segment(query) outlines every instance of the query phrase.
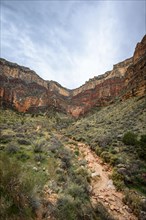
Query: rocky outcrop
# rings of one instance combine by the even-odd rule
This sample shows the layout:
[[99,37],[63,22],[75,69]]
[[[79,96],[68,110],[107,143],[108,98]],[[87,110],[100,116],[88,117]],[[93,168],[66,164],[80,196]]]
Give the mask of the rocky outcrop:
[[20,66],[18,64],[7,61],[4,59],[0,59],[0,75],[4,75],[8,77],[9,79],[13,78],[18,79],[20,79],[26,83],[37,83],[37,84],[46,88],[47,88],[47,82],[40,77],[33,71],[26,67]]
[[103,106],[107,105],[112,102],[115,98],[119,96],[120,92],[123,90],[124,86],[124,77],[127,70],[127,69],[132,62],[132,58],[130,58],[118,64],[114,65],[113,70],[109,71],[102,75],[97,77],[95,77],[87,82],[82,86],[79,88],[75,89],[72,93],[72,105],[68,107],[68,112],[74,116],[74,117],[78,117],[78,115],[83,115],[93,107],[98,106]]
[[93,78],[77,89],[71,90],[66,89],[56,82],[52,81],[45,81],[40,77],[33,71],[28,68],[20,66],[16,64],[7,61],[3,59],[0,59],[0,105],[5,107],[9,107],[17,110],[21,112],[33,112],[46,111],[50,108],[54,108],[60,111],[68,113],[75,117],[82,115],[89,111],[92,107],[99,106],[103,106],[108,105],[113,102],[118,98],[124,100],[133,96],[144,96],[146,93],[146,37],[145,35],[141,42],[137,44],[133,57],[128,59],[113,66],[113,70],[109,71],[102,75]]
[[36,83],[29,83],[29,84],[22,80],[18,78],[9,78],[5,76],[1,75],[0,78],[0,93],[1,97],[0,102],[1,106],[8,107],[18,110],[20,112],[24,112],[28,111],[31,112],[36,111],[34,112],[41,110],[46,110],[48,105],[48,92],[46,88]]
[[135,52],[134,52],[132,65],[129,66],[126,72],[125,76],[124,89],[122,97],[122,99],[126,99],[135,96],[143,97],[146,93],[146,35],[145,35],[140,43],[138,43],[135,49]]
[[135,50],[133,57],[133,64],[136,64],[139,59],[143,56],[144,56],[144,55],[146,52],[146,35],[145,35],[140,43],[137,44]]

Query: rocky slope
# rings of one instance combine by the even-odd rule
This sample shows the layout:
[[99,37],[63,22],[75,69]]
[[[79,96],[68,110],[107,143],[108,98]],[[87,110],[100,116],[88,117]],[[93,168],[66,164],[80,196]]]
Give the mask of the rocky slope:
[[41,78],[33,71],[28,68],[20,66],[16,64],[7,61],[3,59],[0,59],[0,104],[1,106],[13,108],[21,112],[33,112],[46,111],[53,107],[60,111],[68,113],[76,117],[83,115],[87,112],[93,107],[98,106],[103,106],[108,105],[118,98],[124,100],[133,96],[144,96],[146,92],[146,79],[145,75],[146,71],[146,37],[145,35],[141,42],[137,44],[133,57],[128,59],[113,66],[113,70],[109,71],[102,75],[91,79],[82,86],[78,88],[73,90],[69,90],[63,87],[59,84],[53,81],[46,81]]

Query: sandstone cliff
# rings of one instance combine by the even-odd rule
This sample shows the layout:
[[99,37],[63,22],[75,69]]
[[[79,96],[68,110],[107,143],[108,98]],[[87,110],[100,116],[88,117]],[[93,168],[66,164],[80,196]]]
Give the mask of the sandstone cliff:
[[108,105],[113,102],[118,98],[122,100],[129,98],[133,96],[144,96],[146,93],[146,37],[145,35],[141,42],[137,44],[133,57],[128,59],[113,66],[113,70],[109,71],[102,75],[93,78],[77,89],[71,90],[66,89],[56,82],[52,81],[46,81],[41,78],[33,71],[28,68],[20,66],[16,64],[7,61],[3,59],[0,59],[0,105],[5,107],[9,107],[17,110],[21,112],[31,112],[46,111],[53,107],[60,111],[68,113],[76,117],[84,114],[88,111],[95,106],[101,106]]

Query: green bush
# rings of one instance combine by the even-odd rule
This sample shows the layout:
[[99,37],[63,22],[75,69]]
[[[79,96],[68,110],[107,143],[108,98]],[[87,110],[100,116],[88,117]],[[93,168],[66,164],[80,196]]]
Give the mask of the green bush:
[[103,151],[100,156],[101,156],[104,161],[105,162],[109,163],[110,161],[110,153],[106,151]]
[[135,146],[137,143],[137,135],[129,131],[130,132],[125,133],[123,137],[123,139],[122,139],[124,144],[129,145]]
[[2,144],[6,144],[12,141],[13,140],[13,136],[11,135],[1,135],[0,140],[1,145]]
[[1,155],[0,168],[0,192],[1,202],[1,219],[30,219],[34,218],[36,212],[40,205],[36,206],[36,203],[39,204],[39,199],[37,199],[37,189],[42,188],[46,180],[43,176],[36,177],[36,172],[34,176],[29,170],[25,170],[19,162],[11,158],[11,159],[6,155]]
[[74,199],[78,197],[81,199],[79,200],[84,200],[85,199],[85,195],[86,195],[84,191],[83,187],[76,184],[71,184],[67,190],[67,193],[71,195]]
[[74,153],[76,156],[79,156],[79,150],[75,150]]
[[42,145],[38,143],[38,145],[37,143],[34,147],[34,153],[42,153],[43,151]]
[[77,204],[76,203],[72,197],[67,195],[65,196],[61,196],[58,200],[56,206],[56,211],[55,215],[58,220],[73,220],[77,219],[77,215],[79,211],[78,208]]
[[30,145],[32,143],[30,141],[23,139],[18,139],[17,142],[21,145]]
[[102,148],[98,146],[96,146],[95,149],[95,153],[99,156],[100,156],[102,152]]
[[41,162],[45,160],[45,156],[41,154],[37,154],[34,156],[34,160],[38,162]]
[[127,190],[125,193],[125,197],[123,198],[123,202],[128,205],[137,216],[139,216],[141,211],[142,211],[143,207],[142,209],[142,202],[139,195],[133,190]]
[[141,135],[140,139],[137,145],[136,151],[137,151],[139,157],[142,159],[146,160],[146,135]]
[[118,173],[116,168],[114,168],[112,173],[111,177],[115,186],[116,186],[117,190],[122,191],[123,190],[125,186],[124,181],[124,176],[122,174]]
[[[65,194],[63,195],[61,195],[57,202],[56,206],[55,215],[56,219],[61,220],[75,220],[88,219],[86,220],[93,219],[91,220],[97,219],[95,220],[99,219],[96,215],[91,205],[88,201],[84,200],[83,202],[79,197],[75,198],[74,199],[71,195]],[[79,194],[78,196],[80,196]]]
[[20,151],[19,147],[15,145],[11,144],[6,147],[6,152],[9,154],[15,154]]
[[118,164],[119,162],[119,156],[117,155],[113,155],[111,154],[110,160],[110,164],[114,166]]
[[20,151],[18,155],[17,153],[17,159],[18,159],[24,162],[25,161],[29,159],[30,159],[30,155],[29,155],[25,152],[21,151],[21,153]]
[[110,215],[108,211],[105,207],[101,202],[98,202],[95,207],[95,211],[97,215],[95,215],[100,217],[96,219],[103,220],[114,220],[114,218]]

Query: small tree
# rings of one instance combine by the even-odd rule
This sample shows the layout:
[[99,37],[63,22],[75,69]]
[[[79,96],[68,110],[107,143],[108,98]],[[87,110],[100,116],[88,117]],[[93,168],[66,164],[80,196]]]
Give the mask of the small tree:
[[133,145],[133,146],[137,144],[137,135],[132,132],[128,131],[130,132],[125,133],[123,137],[123,143],[127,145]]

